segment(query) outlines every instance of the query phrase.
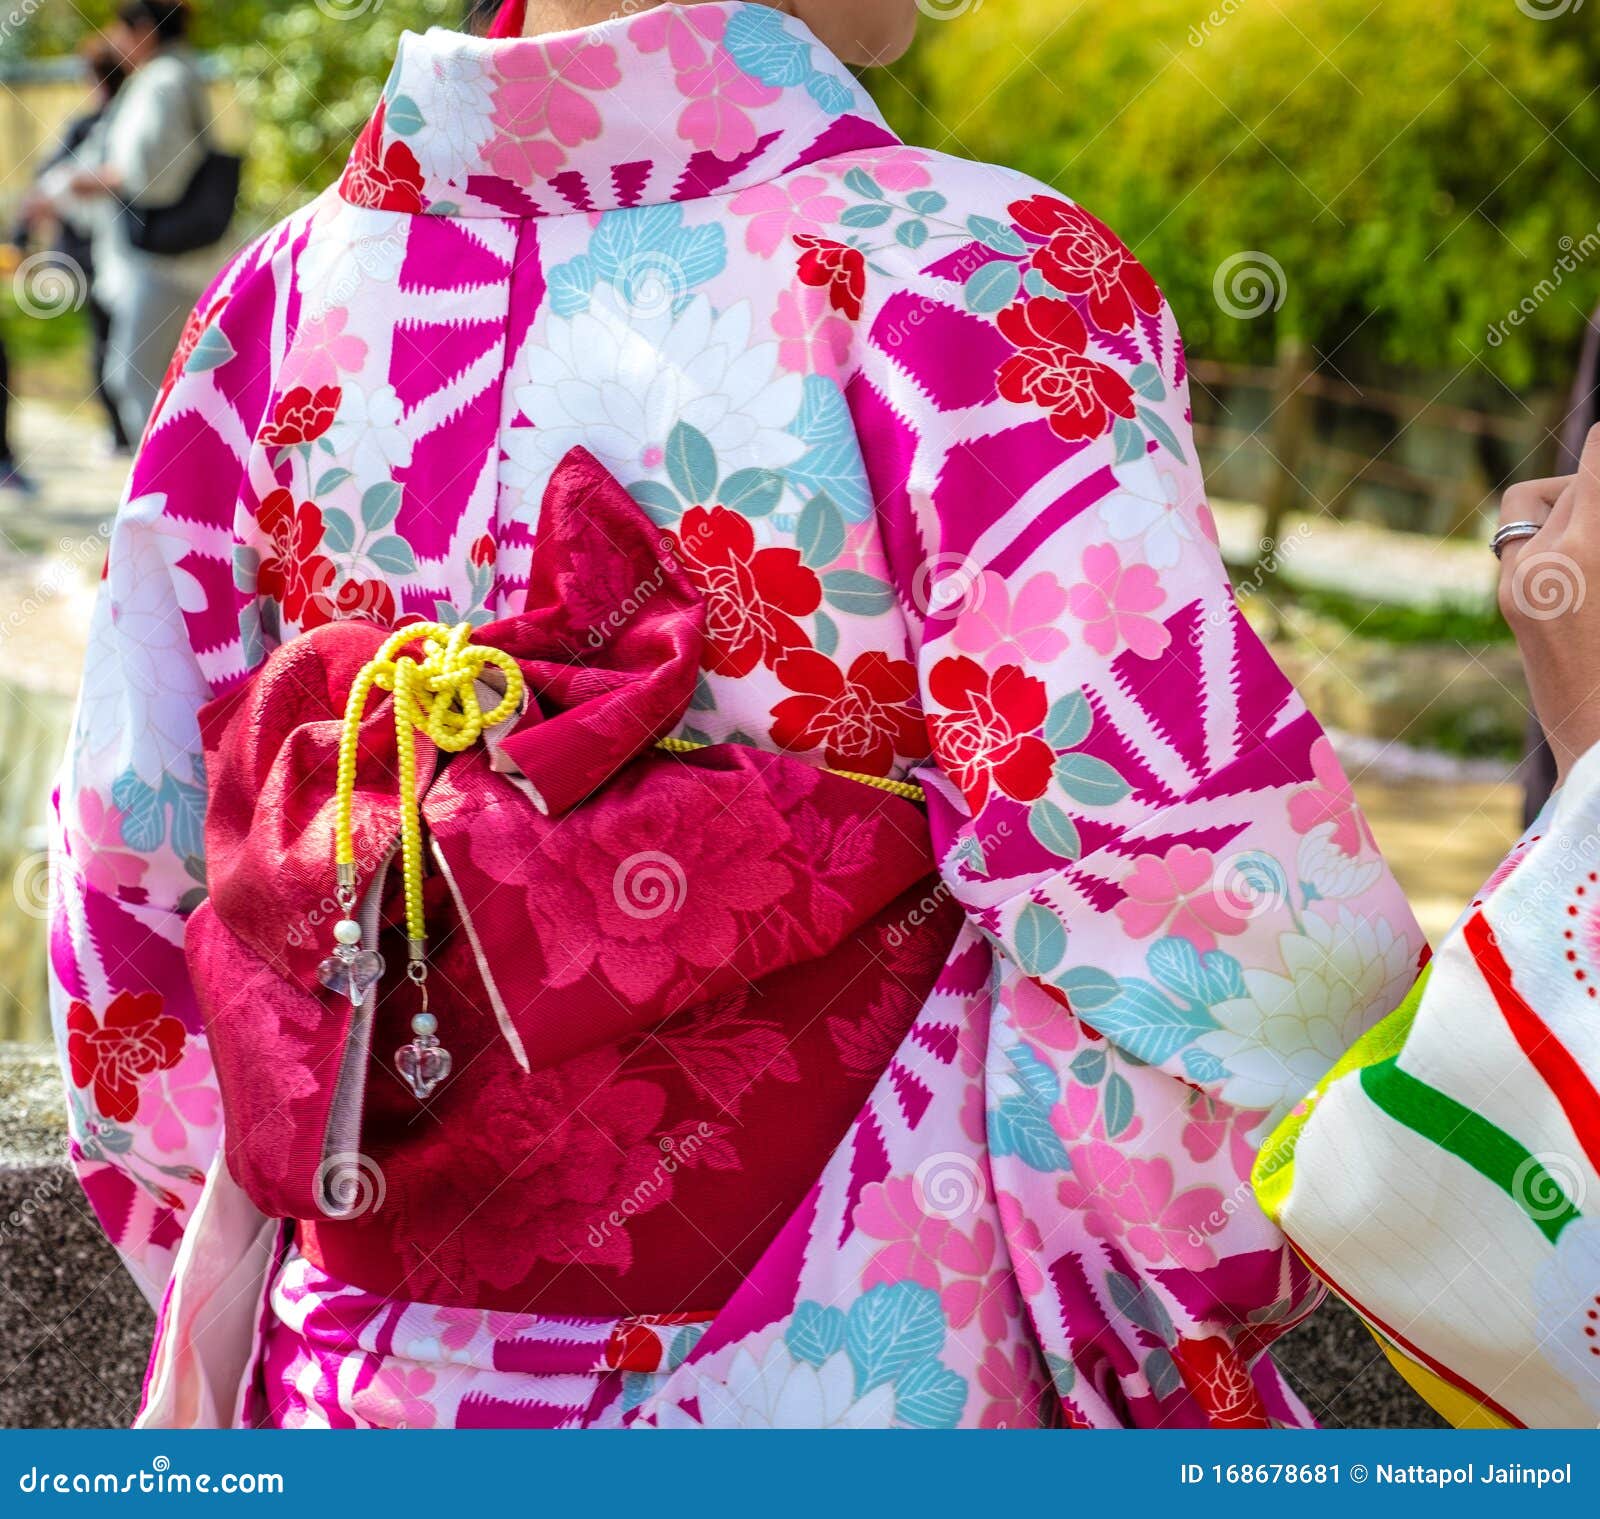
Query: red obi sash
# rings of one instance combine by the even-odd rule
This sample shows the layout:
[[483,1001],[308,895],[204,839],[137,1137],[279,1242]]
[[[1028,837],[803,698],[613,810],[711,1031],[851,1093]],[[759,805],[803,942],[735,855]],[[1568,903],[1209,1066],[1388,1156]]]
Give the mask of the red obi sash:
[[265,1214],[299,1221],[301,1249],[318,1267],[361,1288],[413,1301],[592,1316],[720,1308],[810,1189],[931,992],[960,920],[936,877],[925,817],[912,802],[791,757],[728,743],[681,755],[656,747],[684,719],[700,670],[704,602],[658,530],[596,460],[578,449],[558,468],[544,502],[525,611],[477,630],[473,641],[513,655],[528,685],[524,708],[468,752],[448,757],[417,741],[418,797],[432,866],[426,882],[431,1002],[454,1072],[420,1105],[393,1065],[419,1004],[405,977],[405,910],[392,862],[401,821],[392,698],[371,701],[360,730],[352,808],[365,922],[390,969],[358,1004],[324,989],[317,970],[333,943],[336,768],[346,695],[390,632],[359,621],[320,627],[279,648],[247,684],[201,712],[210,793],[206,835],[211,899],[189,921],[187,950],[224,1098],[228,1169]]

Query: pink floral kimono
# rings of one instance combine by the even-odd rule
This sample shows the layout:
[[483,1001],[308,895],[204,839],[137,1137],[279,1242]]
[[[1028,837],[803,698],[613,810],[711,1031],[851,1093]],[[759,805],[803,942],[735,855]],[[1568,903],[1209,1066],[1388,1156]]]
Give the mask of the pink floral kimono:
[[[51,964],[77,1163],[97,1213],[161,1315],[140,1422],[155,1426],[1256,1426],[1310,1422],[1265,1351],[1317,1303],[1320,1287],[1252,1200],[1248,1176],[1259,1139],[1412,984],[1424,946],[1326,740],[1234,607],[1202,493],[1178,329],[1151,279],[1105,225],[1040,183],[899,144],[849,73],[793,18],[737,1],[657,8],[567,35],[506,41],[410,34],[341,183],[232,260],[190,322],[116,523],[75,737],[60,786]],[[580,1145],[586,1188],[562,1197],[564,1273],[535,1299],[476,1294],[440,1253],[397,1281],[334,1268],[317,1220],[270,1217],[229,1167],[246,1116],[222,1097],[184,942],[207,897],[207,772],[200,709],[236,694],[272,654],[337,622],[493,625],[528,602],[547,485],[580,444],[627,490],[704,602],[703,635],[672,738],[924,787],[921,845],[939,872],[911,919],[950,914],[950,948],[888,1048],[872,1048],[842,968],[803,1030],[824,1065],[879,1072],[782,1207],[754,1136],[815,1105],[801,1050],[748,1023],[717,1044],[720,1101],[693,1134],[620,1118],[609,1077],[553,1091],[537,1059],[487,1127],[461,1196],[487,1195],[544,1144]],[[748,1258],[712,1291],[606,1295],[707,1169],[748,1208]],[[334,1212],[395,1207],[367,1108]],[[578,932],[625,975],[603,913],[571,923],[531,902],[526,933],[541,949]],[[576,887],[609,891],[616,867],[598,830],[570,865]],[[693,810],[664,820],[651,849],[690,861],[701,833]],[[723,904],[742,934],[761,919],[760,897]],[[389,1047],[373,1050],[367,1090],[394,1079]],[[456,1254],[493,1274],[493,1235]],[[212,907],[239,883],[213,860]],[[418,1143],[445,1110],[421,1106]]]

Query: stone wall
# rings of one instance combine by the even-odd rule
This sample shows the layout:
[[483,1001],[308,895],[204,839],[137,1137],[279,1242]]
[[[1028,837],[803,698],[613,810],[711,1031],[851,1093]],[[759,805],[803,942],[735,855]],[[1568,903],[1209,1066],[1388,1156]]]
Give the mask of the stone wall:
[[[99,1427],[128,1425],[136,1411],[153,1317],[103,1237],[63,1159],[65,1128],[54,1056],[29,1047],[0,1046],[0,1427]],[[1438,1422],[1394,1374],[1368,1334],[1347,1310],[1331,1302],[1281,1344],[1279,1362],[1309,1407],[1326,1425],[1362,1427],[1435,1427]]]

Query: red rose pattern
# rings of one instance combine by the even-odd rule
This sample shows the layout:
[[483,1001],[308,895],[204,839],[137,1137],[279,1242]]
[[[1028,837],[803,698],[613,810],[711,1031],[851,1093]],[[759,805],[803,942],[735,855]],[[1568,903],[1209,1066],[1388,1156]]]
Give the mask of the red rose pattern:
[[1047,715],[1048,693],[1043,681],[1026,675],[1018,664],[1004,665],[991,672],[967,657],[945,658],[935,665],[929,677],[930,696],[945,711],[929,716],[934,752],[941,766],[962,790],[974,815],[984,807],[994,789],[1022,803],[1038,799],[1049,786],[1055,760],[1054,750],[1037,732]]
[[66,1018],[68,1059],[74,1086],[91,1091],[94,1105],[102,1117],[117,1123],[132,1122],[138,1110],[141,1089],[147,1077],[178,1064],[187,1037],[179,1019],[163,1013],[163,998],[157,993],[122,992],[113,997],[102,1022],[84,1001],[72,1001]]
[[752,524],[738,513],[719,505],[709,508],[695,507],[684,514],[676,542],[676,554],[704,597],[707,605],[707,636],[703,665],[714,673],[735,677],[747,675],[759,665],[773,665],[785,652],[809,646],[810,638],[794,619],[816,612],[822,601],[822,583],[794,548],[756,549]]
[[1114,417],[1133,418],[1136,408],[1133,388],[1119,372],[1084,353],[1088,330],[1069,302],[1039,296],[1008,308],[997,318],[1001,333],[1018,350],[998,369],[998,392],[1009,401],[1038,404],[1050,414],[1051,429],[1066,442],[1098,438],[1110,428]]
[[313,390],[301,386],[289,391],[278,401],[272,421],[261,431],[259,442],[266,447],[287,447],[311,442],[324,435],[333,424],[342,396],[342,389],[336,385]]
[[282,489],[270,493],[260,504],[256,522],[271,540],[271,552],[261,563],[257,576],[257,592],[278,602],[289,621],[301,623],[310,599],[330,593],[338,576],[332,561],[316,552],[322,541],[324,526],[321,510],[311,501],[296,504],[290,491]]
[[1218,1335],[1199,1339],[1180,1338],[1172,1350],[1172,1355],[1187,1388],[1205,1412],[1213,1428],[1271,1428],[1271,1420],[1251,1378],[1247,1361],[1227,1340]]
[[1153,279],[1113,231],[1085,210],[1060,199],[1042,195],[1012,204],[1010,214],[1019,231],[1046,240],[1033,254],[1032,265],[1057,291],[1086,299],[1091,319],[1105,332],[1122,332],[1134,323],[1137,311],[1153,316],[1160,310],[1161,296]]
[[918,704],[916,668],[908,661],[892,661],[876,650],[857,657],[846,674],[832,659],[810,648],[787,654],[774,669],[781,684],[797,694],[781,701],[772,710],[771,738],[781,747],[795,752],[823,748],[829,768],[879,776],[891,774],[896,756],[920,760],[929,753],[928,733]]
[[859,319],[862,312],[866,281],[866,260],[861,250],[812,234],[796,234],[793,241],[803,251],[798,266],[799,277],[805,285],[827,290],[831,307],[851,320]]
[[410,148],[398,141],[384,145],[385,106],[381,104],[361,135],[341,181],[340,190],[345,200],[361,208],[418,214],[427,211],[421,166]]

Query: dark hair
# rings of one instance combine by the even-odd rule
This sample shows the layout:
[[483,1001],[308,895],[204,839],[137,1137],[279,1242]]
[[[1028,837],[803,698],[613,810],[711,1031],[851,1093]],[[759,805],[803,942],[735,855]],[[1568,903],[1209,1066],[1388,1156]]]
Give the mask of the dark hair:
[[90,77],[109,99],[116,97],[126,79],[126,70],[120,56],[109,40],[101,33],[87,39],[80,49],[80,55]]
[[501,0],[466,0],[465,6],[464,27],[469,32],[480,35],[487,33],[501,7]]
[[162,44],[168,44],[183,40],[187,34],[191,14],[185,0],[124,0],[117,8],[117,19],[126,26],[153,28]]

